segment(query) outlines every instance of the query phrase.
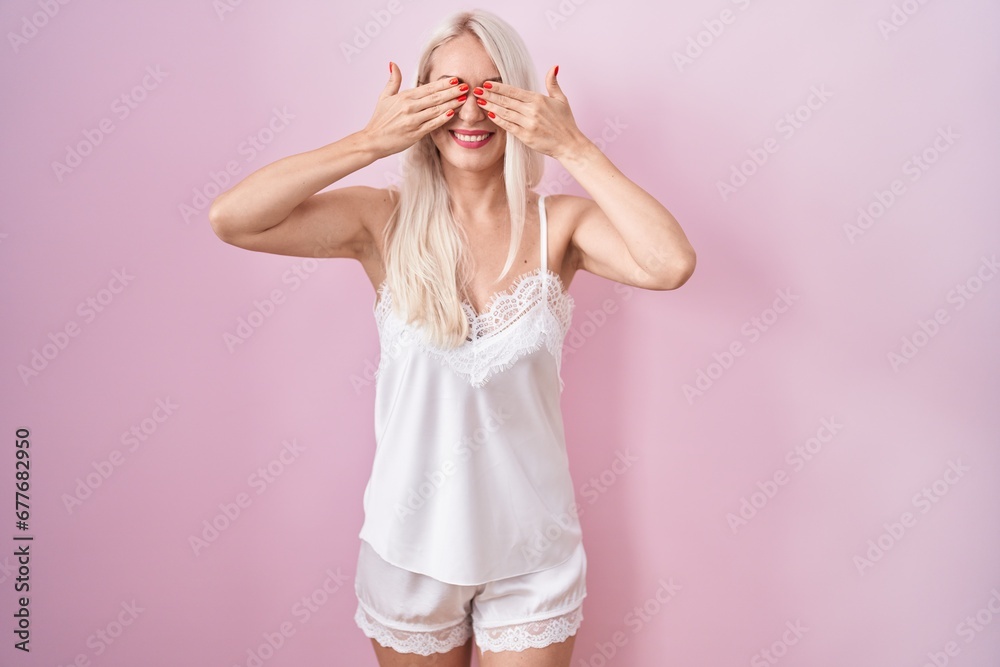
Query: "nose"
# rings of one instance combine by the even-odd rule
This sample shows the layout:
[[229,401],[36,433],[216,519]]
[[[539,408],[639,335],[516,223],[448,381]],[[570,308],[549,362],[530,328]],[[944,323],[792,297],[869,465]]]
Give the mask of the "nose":
[[471,123],[480,121],[484,118],[486,113],[477,101],[477,97],[470,91],[466,94],[469,96],[459,109],[458,116],[461,120]]

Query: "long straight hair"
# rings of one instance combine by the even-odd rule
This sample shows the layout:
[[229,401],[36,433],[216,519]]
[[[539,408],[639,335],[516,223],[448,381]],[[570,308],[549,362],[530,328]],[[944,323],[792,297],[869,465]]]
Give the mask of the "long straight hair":
[[[386,280],[392,293],[392,309],[405,321],[422,325],[431,344],[441,348],[453,348],[465,343],[471,328],[461,304],[474,275],[473,260],[468,250],[469,242],[464,229],[455,219],[438,149],[429,133],[405,151],[398,203],[384,230]],[[533,63],[523,41],[511,25],[490,12],[479,9],[455,13],[433,30],[421,53],[416,70],[416,85],[428,81],[435,49],[460,35],[471,34],[477,37],[494,63],[504,83],[528,90],[537,90]],[[511,238],[507,259],[498,281],[508,274],[513,264],[523,234],[528,194],[540,181],[544,165],[542,156],[507,131],[504,157],[503,178],[510,216]]]

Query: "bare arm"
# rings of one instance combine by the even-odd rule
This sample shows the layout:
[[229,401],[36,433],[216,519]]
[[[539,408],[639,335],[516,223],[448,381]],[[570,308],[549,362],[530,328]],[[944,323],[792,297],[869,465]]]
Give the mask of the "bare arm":
[[693,273],[696,261],[695,252],[677,220],[661,203],[622,173],[577,127],[566,97],[556,79],[558,67],[553,67],[546,76],[547,95],[519,88],[504,82],[488,82],[473,91],[497,125],[510,132],[531,148],[557,159],[593,199],[565,196],[571,209],[573,229],[567,253],[574,257],[575,267],[627,285],[656,290],[673,290],[684,284]]
[[210,208],[209,217],[213,230],[223,241],[242,248],[269,253],[309,257],[352,257],[360,260],[372,243],[372,221],[377,211],[385,211],[390,199],[386,190],[362,186],[346,187],[315,194],[333,183],[381,158],[401,151],[450,119],[447,113],[462,104],[455,99],[462,93],[457,79],[433,82],[400,93],[401,73],[397,67],[391,66],[390,78],[380,95],[374,114],[366,128],[320,148],[284,158],[258,169],[215,200]]
[[570,244],[577,258],[577,268],[629,285],[651,290],[672,290],[681,287],[690,277],[695,269],[696,253],[675,217],[661,203],[622,173],[590,140],[582,139],[577,148],[561,156],[561,162],[594,200],[581,200],[577,208],[576,222]]
[[236,246],[256,251],[307,257],[358,257],[370,238],[364,215],[368,198],[375,195],[375,189],[361,186],[349,187],[316,194],[320,190],[375,161],[380,155],[364,132],[357,132],[326,146],[280,159],[254,172],[213,202],[209,214],[212,227],[221,240]]

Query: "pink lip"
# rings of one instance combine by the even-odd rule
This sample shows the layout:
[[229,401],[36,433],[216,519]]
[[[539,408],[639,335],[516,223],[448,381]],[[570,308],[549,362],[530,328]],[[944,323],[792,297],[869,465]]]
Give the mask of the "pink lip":
[[[456,130],[449,130],[449,132],[457,144],[466,148],[474,149],[482,147],[489,143],[494,135],[494,133],[480,130],[465,130],[460,129]],[[459,140],[455,135],[455,132],[468,135],[473,136],[485,133],[489,135],[485,140],[477,142],[468,142]]]

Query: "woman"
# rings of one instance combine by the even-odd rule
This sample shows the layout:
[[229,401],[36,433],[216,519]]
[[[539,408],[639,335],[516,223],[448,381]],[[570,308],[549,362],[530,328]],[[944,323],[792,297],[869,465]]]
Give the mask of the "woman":
[[[371,640],[381,666],[468,666],[474,634],[483,666],[567,667],[582,614],[586,565],[567,459],[559,402],[561,349],[574,303],[565,289],[581,269],[627,285],[654,290],[677,289],[694,270],[695,253],[675,219],[664,206],[622,174],[578,128],[552,68],[546,76],[547,95],[535,91],[533,65],[523,43],[511,26],[487,11],[471,11],[450,16],[432,35],[419,60],[416,88],[400,91],[401,71],[390,62],[390,76],[367,127],[327,146],[279,160],[253,173],[215,201],[209,214],[213,230],[224,241],[249,250],[308,257],[349,257],[361,262],[375,290],[374,312],[382,351],[376,376],[375,422],[376,454],[364,498],[365,517],[356,580],[357,624]],[[318,192],[354,171],[406,149],[404,179],[400,188],[345,187]],[[544,153],[559,161],[593,198],[536,195]]]

